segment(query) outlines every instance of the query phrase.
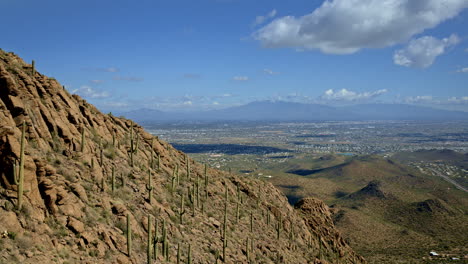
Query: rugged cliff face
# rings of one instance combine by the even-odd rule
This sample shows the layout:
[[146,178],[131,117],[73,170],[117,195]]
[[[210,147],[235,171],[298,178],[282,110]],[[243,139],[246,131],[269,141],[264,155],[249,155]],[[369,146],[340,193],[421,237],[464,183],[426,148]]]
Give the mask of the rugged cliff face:
[[[228,263],[353,263],[366,263],[343,240],[332,224],[328,208],[319,200],[305,200],[294,210],[282,194],[269,183],[215,170],[197,163],[171,146],[148,133],[132,121],[100,113],[97,109],[78,96],[69,94],[55,79],[44,76],[13,53],[0,51],[0,233],[0,263],[142,263],[147,261],[147,252],[151,250],[152,262],[166,259],[163,244],[170,263],[177,263],[178,248],[181,260],[187,263],[190,253],[191,263],[215,263],[216,256]],[[127,243],[127,217],[131,231],[132,249],[129,257]],[[23,203],[18,207],[18,199],[22,183]],[[25,179],[15,182],[22,169]],[[24,134],[24,154],[21,153],[21,140]],[[148,249],[148,232],[151,237]],[[26,130],[22,134],[23,122]]]

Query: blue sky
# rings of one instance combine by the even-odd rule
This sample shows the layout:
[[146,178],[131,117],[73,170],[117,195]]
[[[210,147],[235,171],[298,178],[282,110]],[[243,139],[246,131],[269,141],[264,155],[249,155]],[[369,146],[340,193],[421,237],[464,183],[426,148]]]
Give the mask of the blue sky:
[[279,100],[336,105],[363,103],[408,103],[468,111],[468,0],[330,0],[260,1],[242,0],[140,1],[100,0],[64,1],[0,0],[2,6],[0,48],[17,53],[27,61],[35,60],[39,71],[60,81],[71,92],[78,94],[105,111],[123,111],[145,107],[171,111],[183,111],[221,108],[261,100]]

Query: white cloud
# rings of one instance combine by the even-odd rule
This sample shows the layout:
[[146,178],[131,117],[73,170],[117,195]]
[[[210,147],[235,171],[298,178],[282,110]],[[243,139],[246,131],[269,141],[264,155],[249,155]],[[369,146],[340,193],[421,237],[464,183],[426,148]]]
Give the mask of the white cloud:
[[275,9],[271,11],[266,15],[262,16],[257,16],[255,20],[252,24],[252,26],[256,26],[262,24],[268,20],[276,16],[277,12]]
[[325,91],[323,95],[319,98],[322,99],[336,101],[363,101],[375,98],[375,97],[379,96],[388,92],[388,90],[384,89],[378,90],[376,91],[359,93],[345,89],[340,90],[335,92],[333,89],[328,89],[330,90]]
[[[169,96],[165,97],[157,96],[152,96],[139,99],[128,99],[121,105],[125,104],[125,108],[130,109],[148,108],[153,109],[159,109],[163,111],[178,111],[201,110],[219,109],[233,105],[232,97],[237,96],[230,94],[208,95],[193,95],[185,94],[187,95],[173,97]],[[119,103],[115,103],[115,108],[119,108]],[[112,109],[111,104],[107,105],[101,104]]]
[[274,72],[273,70],[269,69],[264,69],[263,72],[270,75],[276,75],[280,73],[278,72]]
[[[405,103],[414,104],[415,104],[422,103],[420,104],[429,103],[433,103],[436,101],[434,97],[433,99],[433,96],[428,95],[425,95],[421,96],[414,96],[406,97],[404,100]],[[438,100],[437,102],[439,102]]]
[[465,96],[461,97],[452,97],[448,99],[448,102],[451,104],[467,104],[468,106],[468,96]]
[[245,76],[234,76],[233,79],[235,81],[248,81],[249,79],[249,77]]
[[429,95],[423,95],[421,96],[412,96],[404,98],[403,103],[413,104],[434,105],[468,105],[468,96],[454,97],[436,97]]
[[405,42],[415,35],[421,33],[426,29],[432,28],[444,21],[453,18],[463,9],[468,7],[468,0],[325,0],[322,5],[311,13],[301,17],[287,16],[276,19],[252,34],[255,40],[260,41],[264,47],[275,48],[288,47],[307,50],[318,49],[324,53],[343,54],[352,54],[363,48],[381,48]]
[[96,84],[101,84],[105,82],[102,80],[90,80],[91,83]]
[[442,55],[446,49],[459,43],[460,41],[457,35],[452,34],[449,38],[445,38],[440,40],[431,36],[424,36],[420,38],[411,40],[405,48],[398,50],[394,53],[393,60],[395,64],[407,67],[426,68],[433,64],[437,56]]
[[97,99],[101,99],[110,97],[111,96],[108,92],[104,91],[98,91],[89,86],[85,85],[84,85],[77,89],[73,90],[72,93],[72,94],[76,94],[81,96],[85,98]]
[[466,68],[462,68],[456,71],[459,73],[468,73],[468,67],[464,67]]

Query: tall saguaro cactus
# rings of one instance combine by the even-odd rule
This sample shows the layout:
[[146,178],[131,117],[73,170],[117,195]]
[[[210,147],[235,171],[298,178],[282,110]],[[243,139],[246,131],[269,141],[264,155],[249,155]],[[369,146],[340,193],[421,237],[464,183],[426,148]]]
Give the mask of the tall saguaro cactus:
[[204,180],[205,188],[206,189],[208,185],[208,178],[207,169],[207,165],[205,162],[204,167],[204,174],[205,182]]
[[136,139],[134,137],[133,125],[131,126],[130,135],[130,151],[129,149],[130,157],[130,161],[132,168],[134,165],[134,159],[133,157],[134,153],[136,154],[138,150],[138,133]]
[[186,170],[187,180],[190,180],[190,162],[188,157],[186,154]]
[[147,263],[150,264],[152,263],[152,228],[152,216],[150,215],[148,215],[148,229],[147,246]]
[[167,236],[166,220],[164,218],[163,222],[162,237],[161,241],[162,245],[163,256],[164,254],[166,261],[169,261],[169,242]]
[[191,249],[191,245],[190,243],[188,249],[187,264],[192,264]]
[[148,183],[146,185],[146,189],[148,190],[149,194],[148,200],[149,198],[149,200],[150,205],[152,200],[152,196],[153,190],[154,188],[152,184],[151,173],[150,169],[148,169]]
[[112,183],[111,187],[112,185],[112,193],[114,193],[115,189],[115,167],[116,166],[112,167],[112,177],[111,179]]
[[176,164],[175,170],[176,180],[177,185],[178,187],[180,183],[179,168],[179,164]]
[[225,188],[225,202],[224,209],[223,234],[223,261],[225,264],[226,260],[226,256],[227,240],[227,210],[229,198],[228,193],[228,188],[226,183]]
[[81,144],[80,149],[81,147],[81,152],[84,152],[85,140],[85,133],[84,126],[82,126],[81,131]]
[[128,257],[131,257],[132,245],[132,234],[130,218],[130,214],[127,214],[127,251]]
[[175,263],[180,264],[181,260],[181,252],[180,243],[179,241],[177,248],[177,262]]
[[35,73],[35,62],[36,61],[32,60],[32,77],[34,77]]
[[250,232],[253,232],[253,213],[254,212],[250,211]]
[[26,124],[23,120],[22,127],[22,132],[20,142],[21,142],[20,153],[20,160],[19,164],[18,173],[16,167],[16,163],[13,165],[14,177],[15,184],[17,185],[17,193],[18,197],[17,208],[19,210],[21,210],[23,201],[24,181],[24,163],[25,157],[24,159],[25,139]]
[[171,179],[171,194],[173,194],[175,190],[176,184],[176,168],[174,167]]
[[277,234],[277,240],[279,240],[281,232],[282,226],[282,217],[280,213],[276,228]]
[[237,194],[236,211],[236,224],[238,223],[240,216],[240,199],[241,201],[240,191],[239,182],[237,185]]
[[246,253],[247,263],[250,263],[250,257],[249,242],[249,237],[247,237],[246,246]]
[[161,169],[161,159],[159,154],[157,154],[157,171],[160,171]]
[[186,212],[184,205],[184,194],[181,195],[180,208],[178,210],[179,218],[181,226],[183,223],[183,216]]
[[200,207],[200,188],[199,190],[200,183],[199,176],[197,173],[196,189],[196,197],[197,207],[201,208]]

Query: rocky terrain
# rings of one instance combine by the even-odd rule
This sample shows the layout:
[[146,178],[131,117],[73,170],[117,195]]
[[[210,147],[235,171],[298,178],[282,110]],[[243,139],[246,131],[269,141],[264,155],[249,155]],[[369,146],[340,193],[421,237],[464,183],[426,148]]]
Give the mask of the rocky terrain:
[[0,51],[0,263],[175,263],[337,263],[366,263],[347,244],[334,226],[328,207],[319,200],[305,199],[292,208],[284,195],[270,183],[215,170],[195,162],[188,156],[143,130],[139,125],[129,120],[102,113],[77,95],[72,95],[54,79],[43,75],[16,55]]

